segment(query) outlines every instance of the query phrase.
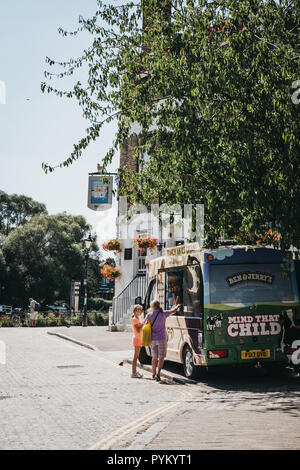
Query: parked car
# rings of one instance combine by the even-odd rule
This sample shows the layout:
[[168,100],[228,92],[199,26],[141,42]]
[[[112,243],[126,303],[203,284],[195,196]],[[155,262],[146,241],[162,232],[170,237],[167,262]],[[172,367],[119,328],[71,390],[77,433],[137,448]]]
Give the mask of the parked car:
[[51,304],[53,305],[47,305],[48,312],[50,310],[54,312],[55,314],[66,313],[69,311],[68,306],[65,304],[61,305]]
[[12,306],[5,305],[1,304],[3,305],[0,305],[0,315],[11,315],[13,310]]

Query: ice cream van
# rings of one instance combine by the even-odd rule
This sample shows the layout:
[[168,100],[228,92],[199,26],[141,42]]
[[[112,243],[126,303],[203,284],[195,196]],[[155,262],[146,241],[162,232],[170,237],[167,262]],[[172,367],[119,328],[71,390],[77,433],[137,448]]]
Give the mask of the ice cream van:
[[[164,255],[148,261],[147,266],[150,280],[143,304],[146,313],[153,299],[159,300],[163,309],[168,310],[180,302],[181,310],[167,319],[168,347],[166,359],[183,364],[185,375],[189,378],[196,378],[203,369],[228,365],[262,365],[283,366],[287,364],[300,343],[300,314],[299,293],[295,265],[291,252],[278,250],[271,247],[247,246],[224,246],[217,249],[200,249],[197,243],[189,244],[166,249]],[[151,361],[150,347],[141,349],[140,361],[144,363]]]

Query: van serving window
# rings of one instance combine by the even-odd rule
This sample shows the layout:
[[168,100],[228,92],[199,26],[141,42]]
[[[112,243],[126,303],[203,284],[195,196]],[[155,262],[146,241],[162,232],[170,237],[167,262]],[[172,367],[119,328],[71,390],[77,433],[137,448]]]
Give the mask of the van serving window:
[[182,287],[183,271],[169,271],[167,272],[166,295],[166,309],[169,310],[174,306],[178,304],[182,304]]

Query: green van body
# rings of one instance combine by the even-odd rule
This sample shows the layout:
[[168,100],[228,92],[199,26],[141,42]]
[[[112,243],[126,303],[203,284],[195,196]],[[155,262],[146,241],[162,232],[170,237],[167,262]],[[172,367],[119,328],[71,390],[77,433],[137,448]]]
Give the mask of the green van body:
[[248,249],[244,247],[210,251],[204,254],[203,274],[204,290],[204,349],[207,366],[211,366],[223,364],[243,364],[255,361],[266,363],[287,363],[290,358],[286,352],[290,352],[294,341],[300,338],[300,315],[299,296],[294,262],[291,258],[291,253],[269,248]]

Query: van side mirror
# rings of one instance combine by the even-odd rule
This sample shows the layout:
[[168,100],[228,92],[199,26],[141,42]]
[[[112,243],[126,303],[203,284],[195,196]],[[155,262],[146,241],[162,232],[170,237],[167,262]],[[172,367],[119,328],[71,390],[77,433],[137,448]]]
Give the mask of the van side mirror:
[[143,297],[139,296],[135,298],[135,302],[133,303],[137,304],[142,305],[142,298]]

